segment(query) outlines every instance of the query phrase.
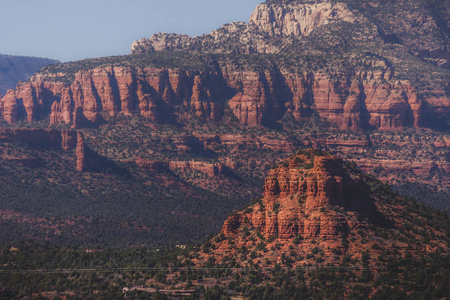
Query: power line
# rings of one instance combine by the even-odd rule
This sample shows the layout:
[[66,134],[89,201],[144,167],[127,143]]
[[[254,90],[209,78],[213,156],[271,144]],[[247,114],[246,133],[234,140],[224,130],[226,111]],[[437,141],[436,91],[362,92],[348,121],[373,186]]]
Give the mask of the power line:
[[[67,269],[45,269],[11,270],[0,270],[0,273],[59,273],[82,272],[115,272],[122,271],[120,272],[139,271],[173,271],[171,272],[180,271],[228,271],[226,270],[235,271],[273,271],[275,268],[245,268],[241,267],[229,268],[201,268],[181,267],[176,268],[115,268],[103,269],[89,268]],[[293,271],[301,269],[302,270],[311,270],[315,271],[324,270],[331,270],[331,269],[344,271],[349,270],[362,270],[367,268],[355,267],[341,267],[337,266],[323,267],[319,268],[310,266],[306,267],[301,267],[289,268],[280,266],[280,269],[285,270],[291,270]]]

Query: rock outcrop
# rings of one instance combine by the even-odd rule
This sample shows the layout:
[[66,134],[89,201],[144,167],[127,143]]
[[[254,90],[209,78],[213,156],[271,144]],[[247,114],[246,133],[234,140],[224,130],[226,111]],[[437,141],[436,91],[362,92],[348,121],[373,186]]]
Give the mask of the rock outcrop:
[[196,171],[206,174],[210,177],[214,177],[225,174],[228,170],[226,166],[222,164],[218,163],[210,163],[199,161],[170,161],[168,162],[154,161],[142,159],[139,159],[135,161],[137,165],[143,168],[150,169],[157,171],[166,171],[164,170],[178,171],[182,173]]
[[[382,54],[389,63],[408,68],[407,74],[412,74],[416,72],[404,64],[404,52],[412,53],[422,60],[445,68],[449,67],[450,48],[447,23],[449,6],[442,1],[431,6],[420,5],[417,0],[409,0],[396,3],[383,1],[361,2],[347,1],[270,1],[257,5],[248,22],[234,22],[202,36],[191,37],[184,35],[158,33],[148,39],[144,38],[133,43],[131,54],[139,54],[160,51],[184,51],[198,53],[231,53],[248,55],[255,53],[274,53],[290,55],[299,54],[299,59],[309,59],[324,51],[325,55],[331,55],[335,48],[344,47],[348,52],[355,42],[360,44],[356,48],[379,48],[386,44],[402,45],[402,49],[393,50],[399,52],[386,55]],[[375,70],[351,80],[340,74],[322,72],[314,74],[314,81],[305,86],[305,80],[292,74],[290,89],[293,93],[294,101],[281,101],[287,94],[274,92],[271,88],[271,70],[247,74],[241,90],[229,101],[230,108],[242,124],[267,124],[273,118],[278,118],[286,108],[293,113],[296,119],[311,113],[312,108],[322,116],[343,129],[352,129],[373,127],[383,129],[401,128],[406,125],[444,127],[448,117],[448,86],[445,91],[423,92],[416,87],[425,83],[413,84],[407,81],[398,81],[392,69],[380,71],[380,66],[374,66]],[[323,44],[324,40],[331,41],[328,50],[309,44]],[[433,117],[427,115],[427,121],[421,120],[427,111],[423,108],[431,108]],[[314,33],[318,35],[309,41],[305,38]],[[301,102],[303,92],[309,94]],[[355,64],[352,57],[346,64]],[[448,72],[444,71],[442,75],[448,79]],[[332,32],[334,27],[341,33]],[[437,101],[432,94],[439,95]],[[274,103],[274,99],[285,103]],[[444,79],[441,84],[447,85]]]
[[128,115],[137,110],[143,116],[156,121],[166,122],[171,119],[171,111],[174,105],[186,104],[200,118],[216,120],[221,118],[223,111],[223,103],[221,93],[225,88],[220,88],[218,73],[200,71],[190,72],[186,70],[147,68],[140,69],[117,67],[104,67],[76,73],[73,82],[69,84],[54,82],[53,78],[39,75],[32,78],[31,82],[18,85],[16,90],[11,90],[3,97],[0,108],[2,118],[9,124],[15,123],[24,117],[30,122],[50,115],[50,125],[61,123],[74,124],[74,128],[91,124],[99,124],[103,119],[103,113],[112,116],[121,113]]
[[322,2],[324,3],[307,3],[273,4],[265,3],[258,5],[252,14],[248,23],[242,22],[235,22],[224,25],[220,28],[202,36],[191,37],[186,35],[160,33],[153,35],[150,39],[143,38],[134,42],[131,48],[131,54],[137,54],[158,51],[175,51],[184,50],[198,52],[221,53],[238,53],[242,54],[261,53],[275,53],[280,51],[284,45],[292,43],[292,38],[307,36],[315,29],[331,22],[343,21],[352,22],[357,18],[347,7],[345,3]]
[[382,1],[363,1],[355,2],[350,0],[332,1],[285,1],[269,0],[257,6],[251,15],[248,23],[242,22],[233,22],[202,36],[192,37],[184,35],[160,33],[153,35],[150,39],[145,38],[135,41],[130,49],[132,54],[146,53],[156,51],[177,51],[181,50],[196,52],[252,54],[250,53],[276,53],[284,51],[285,46],[296,40],[309,35],[315,30],[330,24],[342,22],[370,24],[375,31],[371,33],[386,43],[403,44],[406,48],[417,56],[439,66],[446,68],[450,67],[450,60],[448,24],[448,14],[450,7],[445,1],[437,1],[431,5],[424,5],[416,0],[408,0],[398,3]]
[[87,146],[83,132],[77,130],[76,135],[76,170],[79,172],[104,172],[107,170],[110,172],[121,172],[122,170],[115,163],[100,155],[91,149]]
[[88,169],[87,162],[86,153],[87,151],[84,139],[84,136],[82,132],[78,132],[77,134],[76,155],[76,167],[77,171],[82,172],[86,171]]
[[315,29],[331,22],[341,20],[351,22],[355,21],[355,16],[347,7],[344,3],[321,2],[323,3],[303,3],[305,4],[292,3],[283,5],[266,3],[258,5],[251,15],[249,22],[255,24],[260,31],[271,36],[282,36],[286,37],[299,36],[307,36]]
[[82,131],[76,131],[76,149],[75,153],[76,157],[76,170],[81,173],[85,172],[108,173],[119,173],[123,174],[127,172],[116,164],[115,162],[111,160],[106,157],[99,154],[90,148],[86,143],[84,135]]

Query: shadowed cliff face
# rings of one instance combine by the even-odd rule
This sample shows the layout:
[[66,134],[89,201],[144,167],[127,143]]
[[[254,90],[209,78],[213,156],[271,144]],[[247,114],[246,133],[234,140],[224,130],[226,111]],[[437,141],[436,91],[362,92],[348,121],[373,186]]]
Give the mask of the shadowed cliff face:
[[55,149],[62,150],[66,152],[76,148],[76,144],[77,132],[70,130],[41,129],[8,129],[4,128],[0,130],[0,142],[5,143],[13,143],[15,142],[24,143],[32,148],[43,149]]

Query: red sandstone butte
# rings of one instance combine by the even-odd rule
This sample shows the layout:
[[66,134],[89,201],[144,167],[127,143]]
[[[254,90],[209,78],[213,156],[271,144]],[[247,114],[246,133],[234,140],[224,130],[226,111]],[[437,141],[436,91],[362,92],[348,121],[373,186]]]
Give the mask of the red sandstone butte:
[[[256,199],[247,207],[230,215],[225,222],[220,233],[210,241],[211,247],[202,253],[200,258],[196,263],[200,264],[212,255],[217,261],[233,258],[242,263],[248,263],[248,256],[244,253],[253,253],[252,258],[253,262],[266,267],[281,263],[284,254],[296,259],[292,263],[298,265],[311,264],[313,256],[305,256],[315,249],[323,250],[322,262],[338,264],[345,255],[352,256],[365,251],[378,258],[383,248],[406,253],[418,254],[445,246],[445,234],[426,225],[423,217],[416,213],[405,214],[407,201],[394,193],[388,193],[386,188],[379,194],[370,191],[369,183],[382,186],[383,184],[367,177],[364,173],[351,164],[337,157],[318,150],[301,150],[271,170],[265,181],[263,197]],[[380,232],[387,228],[396,231],[398,235],[403,235],[408,226],[417,226],[424,226],[441,238],[424,247],[420,239],[410,243],[387,237],[380,237]],[[387,192],[390,199],[386,199]]]

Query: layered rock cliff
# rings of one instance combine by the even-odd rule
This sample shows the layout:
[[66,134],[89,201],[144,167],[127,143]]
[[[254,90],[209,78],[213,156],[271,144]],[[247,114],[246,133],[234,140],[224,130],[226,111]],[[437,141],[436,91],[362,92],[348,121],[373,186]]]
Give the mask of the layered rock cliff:
[[[326,71],[316,75],[314,101],[288,104],[288,110],[292,110],[296,118],[313,106],[319,114],[344,129],[375,127],[385,129],[394,128],[403,123],[425,126],[443,127],[448,120],[449,98],[448,84],[450,73],[443,68],[441,78],[426,78],[430,72],[422,72],[433,64],[448,69],[450,53],[448,18],[450,7],[442,0],[428,4],[420,0],[410,0],[398,2],[370,1],[283,1],[273,0],[258,5],[247,22],[231,23],[203,36],[191,37],[172,34],[156,34],[149,39],[138,40],[132,46],[131,54],[148,53],[156,51],[176,51],[249,54],[254,53],[274,53],[290,55],[299,54],[298,60],[308,61],[318,59],[311,66],[318,69],[327,60],[342,61],[343,65],[334,72]],[[274,116],[264,117],[264,111],[274,111],[275,119],[285,107],[270,102],[269,98],[284,99],[286,94],[268,94],[269,87],[261,83],[268,75],[255,74],[247,80],[253,83],[246,93],[236,95],[230,103],[231,108],[242,123],[263,123]],[[349,71],[347,66],[355,64],[354,55],[372,53],[390,68],[379,66],[372,71],[385,85],[366,83],[363,74],[354,81],[335,74]],[[303,86],[297,81],[301,97]],[[426,87],[431,82],[441,87]],[[343,53],[353,53],[348,57],[342,57]],[[419,61],[412,63],[412,54]],[[423,114],[427,120],[420,125]],[[295,58],[287,63],[295,65]],[[428,116],[428,107],[432,112]],[[391,45],[388,50],[385,45]],[[268,70],[263,73],[273,72]]]
[[[261,125],[272,126],[285,116],[292,116],[296,122],[309,117],[315,112],[323,118],[343,129],[377,128],[382,129],[396,129],[411,125],[419,127],[422,123],[423,101],[418,92],[409,81],[395,80],[393,71],[387,66],[378,71],[364,71],[350,70],[338,73],[307,72],[302,74],[295,74],[275,67],[264,71],[241,71],[234,64],[226,63],[213,69],[201,70],[189,70],[165,68],[108,66],[95,68],[87,71],[82,70],[74,74],[72,82],[68,83],[56,80],[60,74],[35,75],[30,82],[19,84],[15,90],[10,90],[0,102],[0,115],[10,125],[24,119],[29,122],[50,117],[50,125],[64,123],[79,127],[97,124],[120,113],[126,115],[139,114],[155,122],[161,123],[188,120],[190,114],[202,120],[221,121],[228,107],[240,123],[253,126]],[[445,111],[434,113],[437,118],[445,118]]]
[[199,118],[208,118],[214,120],[220,118],[223,110],[220,102],[222,98],[218,75],[214,72],[194,71],[172,69],[146,68],[103,67],[85,71],[76,72],[73,82],[69,84],[52,80],[60,74],[45,76],[36,75],[30,82],[19,84],[15,91],[11,90],[6,94],[0,105],[1,114],[4,120],[10,124],[15,123],[21,119],[26,119],[30,122],[50,116],[50,125],[61,123],[72,124],[76,127],[102,123],[104,117],[113,116],[118,113],[129,115],[137,111],[143,116],[157,122],[165,122],[170,121],[174,106],[184,104],[191,108]]
[[142,159],[136,160],[136,164],[141,167],[155,171],[164,171],[166,170],[179,171],[182,173],[193,171],[197,171],[205,174],[211,177],[215,177],[223,174],[228,171],[226,166],[222,164],[216,163],[210,163],[199,161],[168,161],[170,162],[153,161]]

